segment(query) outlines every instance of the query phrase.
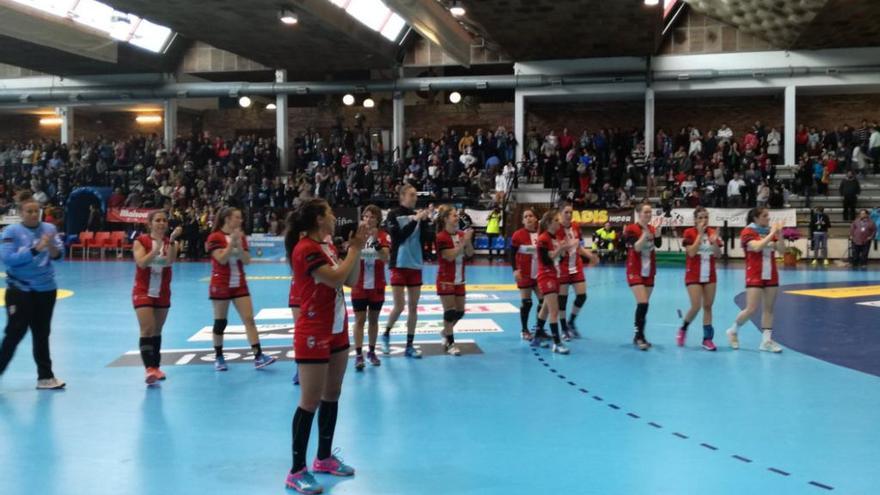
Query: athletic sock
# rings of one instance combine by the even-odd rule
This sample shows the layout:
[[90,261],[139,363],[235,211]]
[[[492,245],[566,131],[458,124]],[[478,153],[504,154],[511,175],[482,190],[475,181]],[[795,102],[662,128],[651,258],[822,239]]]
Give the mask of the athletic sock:
[[687,331],[689,326],[691,322],[687,321],[688,320],[683,320],[682,323],[682,329],[686,331]]
[[537,329],[540,333],[540,331],[544,331],[545,323],[546,325],[546,320],[538,318],[537,321]]
[[152,339],[153,352],[152,350],[152,367],[159,368],[161,364],[161,343],[162,339],[161,335],[150,338]]
[[567,332],[567,323],[566,316],[567,296],[558,296],[559,312],[559,323],[563,332]]
[[704,340],[712,340],[714,337],[714,327],[710,324],[708,325],[703,325],[703,330]]
[[447,345],[451,345],[455,342],[453,333],[448,334],[450,335],[445,336],[446,341]]
[[261,345],[260,343],[256,343],[251,346],[252,349],[256,358],[262,355],[262,350]]
[[386,327],[386,328],[384,332],[384,336],[390,336],[391,332],[391,328],[390,326]]
[[369,352],[371,353],[375,353],[375,345],[369,345]]
[[772,329],[770,328],[763,328],[762,331],[762,342],[768,342],[773,339],[772,338]]
[[223,346],[214,346],[215,356],[215,358],[219,358],[223,356]]
[[150,337],[139,337],[139,347],[140,353],[144,367],[148,368],[152,367],[152,355],[153,351],[152,338]]
[[362,347],[356,347],[355,350],[357,356],[361,356],[362,354]]
[[338,402],[321,401],[320,407],[318,413],[319,439],[319,443],[317,457],[320,460],[324,460],[330,457],[332,453],[332,444],[337,420],[338,408]]
[[523,332],[528,331],[528,323],[529,315],[531,308],[533,304],[531,298],[527,299],[522,299],[521,302],[520,312],[521,326]]
[[408,347],[412,347],[414,342],[414,339],[415,335],[413,334],[407,334],[406,341],[406,346]]
[[554,343],[558,345],[561,341],[560,340],[559,325],[558,323],[554,323],[550,322],[550,328],[552,336]]
[[648,303],[638,303],[635,314],[635,325],[638,333],[644,336],[644,331],[646,323],[646,317],[649,307]]
[[292,450],[293,462],[290,473],[296,473],[306,467],[306,457],[312,423],[315,413],[298,407],[296,410],[292,420]]
[[576,295],[575,299],[568,322],[569,322],[569,326],[574,326],[575,320],[582,308],[585,303],[587,298],[586,294],[580,294]]

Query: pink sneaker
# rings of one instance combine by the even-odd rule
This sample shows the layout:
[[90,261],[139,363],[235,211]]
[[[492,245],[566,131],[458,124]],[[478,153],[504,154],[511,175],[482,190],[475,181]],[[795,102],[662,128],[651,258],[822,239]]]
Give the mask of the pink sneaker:
[[678,330],[676,338],[676,342],[679,347],[683,347],[685,343],[686,335],[686,330],[682,327]]
[[296,473],[288,473],[286,480],[286,487],[295,490],[300,493],[307,495],[315,495],[323,493],[323,488],[306,468],[304,468]]
[[337,476],[353,476],[355,472],[354,468],[343,463],[341,459],[336,455],[332,455],[326,459],[322,460],[316,458],[313,463],[312,470],[316,473],[325,473]]
[[704,339],[702,343],[702,346],[705,350],[710,351],[716,351],[717,348],[711,339]]

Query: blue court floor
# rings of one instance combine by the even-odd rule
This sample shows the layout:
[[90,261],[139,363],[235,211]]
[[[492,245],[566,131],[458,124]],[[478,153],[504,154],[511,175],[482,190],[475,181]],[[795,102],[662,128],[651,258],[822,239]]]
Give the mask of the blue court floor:
[[[880,382],[876,365],[880,360],[880,290],[877,273],[806,269],[782,272],[783,284],[799,290],[820,289],[821,296],[783,293],[778,306],[777,339],[787,348],[780,356],[757,352],[760,334],[750,323],[741,331],[742,351],[730,351],[723,333],[739,310],[743,281],[742,268],[721,269],[715,312],[718,353],[700,350],[700,321],[693,325],[685,349],[673,345],[679,314],[687,306],[682,267],[661,267],[649,313],[647,334],[656,347],[645,353],[631,347],[633,303],[620,266],[588,269],[589,298],[578,322],[584,338],[571,343],[571,356],[533,350],[519,338],[518,293],[512,290],[509,266],[468,267],[469,288],[471,307],[456,338],[472,353],[458,358],[436,355],[415,362],[393,354],[380,367],[346,375],[335,444],[358,474],[348,481],[320,477],[331,494],[818,494],[822,493],[875,494],[880,490]],[[69,262],[58,265],[60,286],[74,293],[56,304],[52,342],[56,374],[68,382],[67,391],[37,392],[28,336],[0,383],[0,494],[281,494],[290,461],[290,422],[299,392],[291,383],[293,361],[281,361],[261,372],[253,369],[233,312],[226,345],[232,362],[227,373],[215,373],[210,365],[211,308],[207,296],[209,264],[180,264],[175,267],[173,304],[164,334],[166,383],[147,390],[137,355],[137,327],[130,301],[132,262]],[[264,346],[284,357],[290,345],[290,321],[285,321],[288,286],[286,264],[265,264],[248,268]],[[426,296],[417,342],[437,342],[438,300]],[[426,281],[433,282],[435,268],[426,269]]]

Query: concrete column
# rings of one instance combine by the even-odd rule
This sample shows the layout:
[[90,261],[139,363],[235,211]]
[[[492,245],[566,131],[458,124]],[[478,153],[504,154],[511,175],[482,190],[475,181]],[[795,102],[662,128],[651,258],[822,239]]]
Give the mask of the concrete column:
[[655,97],[653,88],[647,87],[645,94],[645,126],[644,130],[645,138],[645,152],[646,156],[653,152],[655,141],[654,137],[655,133]]
[[797,160],[795,153],[796,117],[796,87],[792,85],[784,88],[784,164],[795,164]]
[[523,156],[525,148],[526,131],[525,130],[525,97],[518,89],[515,93],[514,120],[514,132],[517,142],[516,156],[514,158],[514,162],[519,162]]
[[57,108],[57,112],[62,119],[61,130],[61,142],[64,144],[70,144],[75,140],[74,133],[74,108],[72,107],[66,106]]
[[175,140],[178,135],[177,119],[178,109],[178,101],[175,99],[168,99],[163,102],[163,106],[164,114],[163,119],[164,137],[164,141],[166,149],[171,149]]
[[393,151],[392,158],[402,158],[404,154],[404,144],[406,139],[405,130],[405,105],[404,92],[394,92],[392,100],[393,108],[392,151]]
[[[276,136],[279,165],[279,173],[285,175],[290,174],[290,149],[289,126],[288,94],[278,94],[276,97]],[[281,83],[287,81],[287,70],[275,70],[275,82]]]

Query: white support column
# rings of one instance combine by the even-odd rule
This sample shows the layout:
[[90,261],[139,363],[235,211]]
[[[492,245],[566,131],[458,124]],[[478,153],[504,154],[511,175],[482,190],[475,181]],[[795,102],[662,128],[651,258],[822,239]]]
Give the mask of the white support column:
[[654,145],[655,141],[654,137],[655,133],[655,97],[653,88],[647,87],[645,93],[645,126],[644,130],[645,138],[645,154],[646,156],[650,154],[654,151]]
[[525,142],[526,137],[525,126],[525,97],[518,89],[515,93],[514,118],[514,133],[517,143],[516,155],[513,161],[518,162],[522,159],[524,152],[526,143]]
[[61,143],[66,144],[71,144],[74,140],[74,107],[64,106],[66,107],[59,107],[56,111],[62,119],[61,130]]
[[790,85],[785,87],[784,92],[784,163],[788,165],[797,163],[797,158],[795,154],[796,116],[796,86]]
[[392,141],[391,151],[398,150],[392,155],[392,159],[397,158],[402,158],[404,154],[405,132],[405,101],[403,92],[394,92],[392,100],[393,108],[393,118]]
[[163,106],[164,114],[163,118],[164,136],[164,141],[166,150],[171,148],[178,134],[177,120],[178,108],[178,103],[176,99],[168,99],[163,102]]
[[[288,94],[278,94],[276,97],[276,136],[279,167],[279,173],[285,175],[289,174],[290,170],[290,151]],[[287,82],[287,70],[275,70],[275,81],[279,83]]]

